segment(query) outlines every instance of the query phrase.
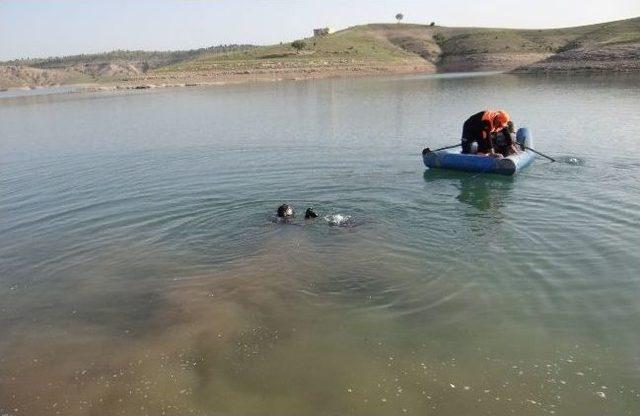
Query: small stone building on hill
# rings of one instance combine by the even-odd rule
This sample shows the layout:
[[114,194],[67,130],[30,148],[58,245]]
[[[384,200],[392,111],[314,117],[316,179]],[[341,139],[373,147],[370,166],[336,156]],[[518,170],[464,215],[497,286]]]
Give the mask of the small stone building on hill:
[[328,35],[333,32],[332,31],[331,28],[327,27],[323,28],[318,28],[313,30],[314,37],[320,37]]

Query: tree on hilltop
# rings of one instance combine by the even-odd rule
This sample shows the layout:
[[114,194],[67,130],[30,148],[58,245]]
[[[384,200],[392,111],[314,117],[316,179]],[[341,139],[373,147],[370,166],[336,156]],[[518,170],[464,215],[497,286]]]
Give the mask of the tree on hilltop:
[[400,23],[401,21],[404,17],[405,16],[401,13],[397,13],[395,17],[397,21],[397,23]]
[[298,53],[303,49],[306,47],[306,43],[304,41],[300,40],[297,40],[291,43],[291,47],[295,49],[296,51],[296,53]]

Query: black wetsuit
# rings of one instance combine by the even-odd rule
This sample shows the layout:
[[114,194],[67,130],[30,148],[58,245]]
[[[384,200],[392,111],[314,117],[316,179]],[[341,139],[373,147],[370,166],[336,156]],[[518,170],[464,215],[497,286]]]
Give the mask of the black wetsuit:
[[482,119],[486,111],[482,111],[471,116],[464,122],[462,136],[462,153],[471,153],[473,141],[478,143],[477,153],[489,153],[493,146],[493,141],[491,132],[492,128],[488,121]]
[[509,128],[504,128],[494,136],[494,149],[496,153],[499,153],[506,157],[508,156],[512,145],[516,143],[516,136]]

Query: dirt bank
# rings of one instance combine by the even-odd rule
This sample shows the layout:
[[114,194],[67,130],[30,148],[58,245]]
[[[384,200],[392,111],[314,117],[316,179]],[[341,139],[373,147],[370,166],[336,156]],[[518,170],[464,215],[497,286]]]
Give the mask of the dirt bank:
[[558,73],[581,72],[640,72],[640,43],[634,43],[632,44],[618,44],[593,47],[582,47],[558,53],[516,69],[514,73]]

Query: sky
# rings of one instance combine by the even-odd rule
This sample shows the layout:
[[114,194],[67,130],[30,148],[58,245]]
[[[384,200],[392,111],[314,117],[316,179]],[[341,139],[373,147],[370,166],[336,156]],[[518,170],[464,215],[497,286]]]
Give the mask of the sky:
[[223,44],[273,44],[310,36],[313,28],[328,26],[337,30],[363,23],[394,22],[396,13],[404,13],[406,23],[431,23],[447,26],[505,27],[518,28],[551,28],[583,25],[640,16],[640,0],[429,0],[215,0],[0,0],[0,60],[102,52],[118,49],[141,50],[174,50],[198,48]]

